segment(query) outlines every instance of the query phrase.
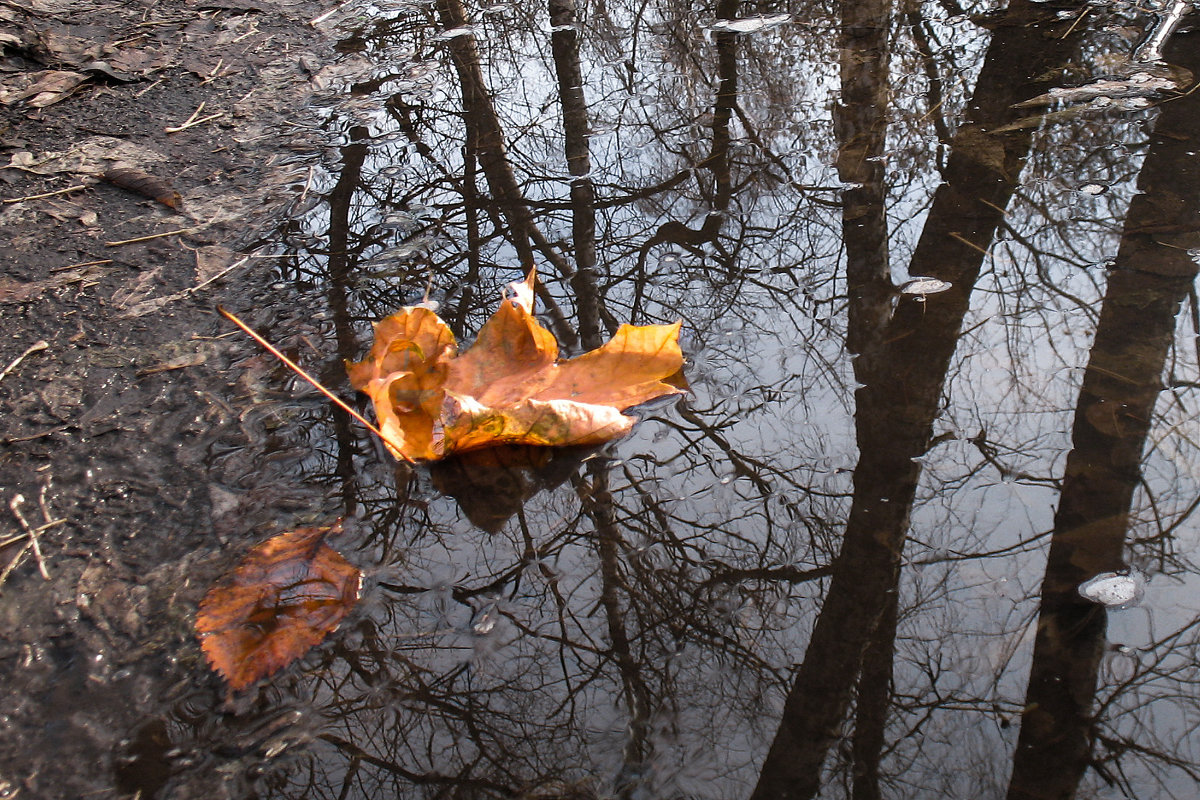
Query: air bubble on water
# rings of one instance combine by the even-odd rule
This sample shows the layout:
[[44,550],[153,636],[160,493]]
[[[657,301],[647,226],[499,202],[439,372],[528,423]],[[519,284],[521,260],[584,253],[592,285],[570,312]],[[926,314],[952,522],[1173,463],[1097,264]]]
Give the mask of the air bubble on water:
[[1097,183],[1090,183],[1082,186],[1078,189],[1081,193],[1093,196],[1098,196],[1108,191],[1108,187]]

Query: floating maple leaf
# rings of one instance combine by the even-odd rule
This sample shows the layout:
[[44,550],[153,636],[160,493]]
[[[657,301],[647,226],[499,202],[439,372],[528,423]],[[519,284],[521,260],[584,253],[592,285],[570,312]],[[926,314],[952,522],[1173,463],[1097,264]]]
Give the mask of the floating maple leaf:
[[473,346],[460,356],[451,329],[433,311],[423,307],[406,307],[376,324],[374,343],[366,360],[346,364],[352,385],[372,398],[385,443],[397,457],[409,460],[435,460],[453,453],[499,444],[564,445],[594,445],[626,434],[636,421],[621,412],[658,397],[682,392],[665,381],[682,370],[683,358],[678,342],[680,324],[639,326],[622,325],[610,341],[598,349],[560,363],[555,338],[533,316],[535,274],[532,270],[525,281],[512,283],[498,310],[482,328]]
[[323,542],[329,534],[341,533],[340,523],[331,527],[303,528],[278,535],[252,548],[237,567],[212,588],[201,602],[196,624],[202,648],[211,666],[225,677],[232,691],[239,691],[289,665],[334,630],[357,600],[361,572]]

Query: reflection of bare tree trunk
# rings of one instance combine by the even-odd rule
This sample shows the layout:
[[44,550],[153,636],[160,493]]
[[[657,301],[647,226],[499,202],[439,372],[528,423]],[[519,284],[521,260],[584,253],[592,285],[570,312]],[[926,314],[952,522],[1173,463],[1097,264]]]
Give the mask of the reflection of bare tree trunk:
[[[890,315],[892,292],[889,264],[884,155],[887,129],[890,0],[842,0],[840,6],[841,32],[841,102],[834,107],[834,122],[840,145],[837,163],[840,180],[853,186],[842,195],[842,221],[848,295],[848,349],[856,354],[881,336]],[[851,750],[853,765],[852,796],[857,800],[878,800],[879,769],[890,697],[897,604],[896,594],[891,591],[883,618],[866,645],[856,701],[854,731]]]
[[880,764],[884,748],[887,717],[891,704],[892,677],[896,629],[898,622],[898,591],[887,591],[884,609],[876,630],[867,643],[864,651],[855,707],[855,726],[851,745],[852,763],[852,800],[880,800]]
[[[563,258],[552,249],[536,226],[507,156],[503,132],[481,69],[479,52],[472,36],[456,36],[448,44],[460,81],[463,96],[464,118],[468,134],[493,196],[500,207],[510,230],[510,239],[525,268],[535,264],[531,242],[537,243],[539,252],[564,275],[571,275],[573,271]],[[561,342],[569,345],[577,342],[577,336],[547,292],[539,289],[539,296],[551,314],[555,332]],[[460,0],[438,0],[437,9],[446,28],[458,28],[466,25],[465,12]]]
[[578,47],[579,41],[574,0],[550,0],[551,42],[563,117],[566,157],[571,180],[572,229],[576,270],[571,282],[576,296],[580,341],[587,350],[600,347],[600,299],[596,280],[595,196],[591,173],[587,107],[584,94]]
[[[448,43],[461,84],[465,120],[478,158],[492,191],[510,227],[510,238],[520,257],[527,266],[535,263],[529,237],[533,221],[507,157],[503,133],[482,72],[479,53],[472,36],[456,36]],[[438,9],[444,25],[450,29],[466,26],[465,12],[459,0],[439,0]]]
[[[349,308],[346,289],[350,276],[350,229],[351,205],[360,181],[368,147],[369,131],[363,126],[353,126],[349,133],[350,143],[341,149],[342,167],[338,180],[328,197],[330,211],[328,269],[329,273],[328,300],[332,315],[340,360],[336,364],[336,375],[321,376],[325,385],[336,385],[346,379],[342,361],[358,357],[358,342]],[[336,473],[341,478],[344,513],[349,517],[355,513],[357,480],[354,465],[354,423],[346,412],[334,407],[334,432],[338,444]]]
[[891,0],[843,0],[840,5],[841,21],[841,101],[832,111],[840,148],[836,165],[841,181],[854,187],[844,192],[842,202],[843,239],[846,250],[850,352],[860,353],[864,338],[876,338],[888,319],[892,287],[889,270],[883,158],[887,127],[889,50],[887,41]]
[[[1131,201],[1118,254],[1108,283],[1094,342],[1075,413],[1073,437],[1042,590],[1042,600],[1030,678],[1008,797],[1012,800],[1062,800],[1073,797],[1092,756],[1092,708],[1106,631],[1106,609],[1079,597],[1077,585],[1099,573],[1120,569],[1132,500],[1141,479],[1141,458],[1179,310],[1194,281],[1198,266],[1188,252],[1200,245],[1200,157],[1200,96],[1192,94],[1163,105],[1138,183],[1141,192]],[[1172,62],[1200,71],[1195,43],[1188,42],[1172,51]]]
[[630,714],[629,735],[623,750],[623,766],[617,782],[618,796],[625,797],[635,795],[642,767],[652,755],[652,744],[649,738],[650,706],[650,692],[643,679],[640,667],[633,656],[625,621],[625,612],[621,607],[620,596],[627,591],[619,569],[621,534],[613,514],[613,501],[608,485],[610,464],[602,458],[588,462],[588,482],[579,484],[587,513],[595,525],[602,586],[601,606],[604,610],[613,659],[621,676],[626,703]]
[[1028,24],[1032,4],[1014,0],[1009,11],[1010,24],[1000,26],[994,34],[974,93],[968,122],[956,135],[946,173],[947,182],[938,189],[909,271],[953,282],[955,288],[921,302],[902,296],[883,334],[864,342],[855,370],[864,386],[857,392],[856,424],[860,455],[854,478],[855,491],[842,549],[836,560],[827,596],[785,705],[783,718],[766,760],[753,797],[778,799],[814,797],[819,788],[823,762],[845,713],[869,643],[881,624],[898,584],[900,559],[920,471],[918,459],[928,447],[944,381],[973,285],[1029,150],[1030,134],[1019,132],[990,138],[982,127],[997,126],[1016,117],[1009,106],[1034,93],[1030,81],[1064,60],[1075,38],[1047,37],[1042,26]]
[[[714,36],[718,59],[718,89],[714,109],[713,138],[710,156],[702,163],[713,175],[715,187],[712,212],[705,220],[704,229],[711,239],[715,239],[721,223],[724,211],[728,208],[733,192],[729,152],[731,140],[730,123],[736,107],[738,90],[737,35],[727,32],[719,32]],[[719,0],[716,17],[717,19],[736,19],[741,0]]]

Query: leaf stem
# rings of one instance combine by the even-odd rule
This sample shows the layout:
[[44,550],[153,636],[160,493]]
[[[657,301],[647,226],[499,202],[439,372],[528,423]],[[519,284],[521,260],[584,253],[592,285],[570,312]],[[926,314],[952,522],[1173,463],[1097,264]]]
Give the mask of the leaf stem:
[[[382,431],[319,382],[236,316],[219,305],[216,310],[224,317],[232,322],[251,337],[258,343],[314,387],[381,439],[386,445],[389,441]],[[411,459],[401,454],[405,460],[411,463]]]

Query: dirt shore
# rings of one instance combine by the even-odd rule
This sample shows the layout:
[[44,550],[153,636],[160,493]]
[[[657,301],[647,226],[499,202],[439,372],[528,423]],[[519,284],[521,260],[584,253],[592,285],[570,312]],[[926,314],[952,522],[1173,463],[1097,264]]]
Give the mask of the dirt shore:
[[[324,141],[312,98],[340,91],[323,67],[336,61],[334,38],[318,20],[333,4],[279,0],[169,0],[111,4],[93,0],[4,0],[0,5],[0,102],[4,110],[0,220],[7,246],[0,253],[0,484],[3,500],[0,553],[0,797],[153,797],[163,785],[171,738],[160,710],[183,702],[210,709],[220,703],[220,685],[205,670],[192,634],[195,604],[215,576],[289,505],[287,492],[251,462],[269,447],[259,410],[281,400],[285,377],[213,311],[221,302],[258,324],[303,332],[302,314],[288,309],[273,282],[269,230],[310,198],[313,169]],[[239,796],[239,783],[216,773],[189,783],[197,797]],[[253,752],[259,731],[226,742],[232,753]],[[292,509],[310,502],[297,487]]]

